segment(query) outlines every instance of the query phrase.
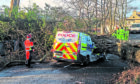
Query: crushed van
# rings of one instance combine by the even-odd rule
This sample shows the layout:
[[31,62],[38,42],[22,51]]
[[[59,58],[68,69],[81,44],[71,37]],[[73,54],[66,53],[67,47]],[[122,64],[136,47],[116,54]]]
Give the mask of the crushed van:
[[88,35],[84,33],[80,32],[76,32],[72,31],[68,32],[62,31],[58,31],[56,34],[56,36],[54,42],[52,51],[53,53],[53,58],[57,60],[63,60],[73,62],[78,62],[84,64],[89,64],[87,63],[92,62],[104,57],[104,55],[98,54],[94,54],[93,51],[95,47],[96,49],[94,42],[92,42],[91,37]]

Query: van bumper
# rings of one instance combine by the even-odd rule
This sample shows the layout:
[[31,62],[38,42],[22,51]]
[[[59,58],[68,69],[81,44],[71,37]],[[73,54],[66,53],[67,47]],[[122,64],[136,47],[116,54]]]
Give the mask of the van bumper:
[[130,33],[140,33],[140,30],[130,30]]
[[62,61],[71,62],[78,63],[78,61],[76,60],[69,59],[59,58],[53,57],[53,59]]

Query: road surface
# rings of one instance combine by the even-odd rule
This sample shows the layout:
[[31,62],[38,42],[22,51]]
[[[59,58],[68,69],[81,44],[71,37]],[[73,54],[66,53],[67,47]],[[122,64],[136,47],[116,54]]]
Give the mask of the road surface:
[[[126,62],[121,61],[119,57],[110,55],[110,57],[108,54],[108,61],[103,61],[105,62],[100,61],[94,62],[87,66],[81,66],[78,64],[73,64],[66,62],[57,62],[53,61],[49,63],[36,64],[32,64],[33,66],[33,68],[28,68],[24,65],[10,67],[0,72],[0,84],[107,84],[111,83],[111,79],[113,78],[113,74],[119,73],[120,72],[124,70],[124,67],[128,66]],[[109,59],[110,58],[112,59]]]
[[140,42],[140,34],[136,33],[138,34],[130,34],[129,37],[129,41],[134,42]]

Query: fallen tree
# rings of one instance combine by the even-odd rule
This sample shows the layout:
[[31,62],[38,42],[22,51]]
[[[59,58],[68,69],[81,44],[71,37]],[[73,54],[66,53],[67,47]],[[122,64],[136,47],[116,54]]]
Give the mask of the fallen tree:
[[135,43],[134,41],[134,43],[130,41],[131,42],[126,42],[121,45],[121,57],[124,59],[132,61],[130,62],[135,62],[140,63],[140,43],[139,42]]
[[118,47],[117,42],[119,42],[119,40],[114,38],[114,37],[107,35],[91,35],[92,41],[94,42],[96,47],[98,47],[93,51],[95,52],[99,52],[100,53],[104,52],[118,55],[119,54],[118,51]]
[[122,42],[119,40],[111,36],[107,35],[91,35],[93,43],[94,41],[97,48],[93,51],[96,53],[102,53],[104,52],[114,54],[119,56],[123,59],[125,60],[129,60],[131,62],[135,62],[140,63],[140,43],[138,42],[133,42],[133,43],[130,41],[124,41],[126,42],[122,41]]

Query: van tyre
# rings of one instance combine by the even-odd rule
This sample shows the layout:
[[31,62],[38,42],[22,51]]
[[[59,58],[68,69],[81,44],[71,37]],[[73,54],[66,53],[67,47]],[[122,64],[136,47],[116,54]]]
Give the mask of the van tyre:
[[101,62],[107,61],[106,60],[106,54],[103,54],[103,57],[99,59]]
[[90,61],[89,56],[86,56],[85,58],[84,65],[88,65]]
[[105,61],[106,61],[106,58],[104,54],[102,60]]
[[89,64],[90,61],[89,56],[82,56],[80,53],[80,61],[81,61],[80,65],[84,66]]
[[57,60],[57,62],[65,62],[62,60]]

